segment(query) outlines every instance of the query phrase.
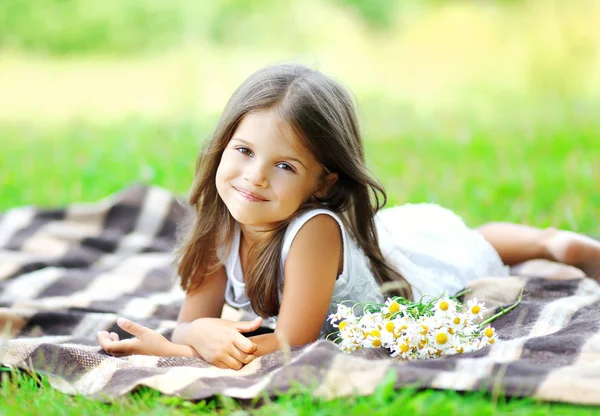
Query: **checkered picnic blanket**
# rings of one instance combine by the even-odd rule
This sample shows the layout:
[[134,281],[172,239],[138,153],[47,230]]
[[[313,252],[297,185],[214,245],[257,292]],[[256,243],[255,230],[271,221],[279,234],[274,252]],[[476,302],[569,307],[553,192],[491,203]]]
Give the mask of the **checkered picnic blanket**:
[[523,288],[525,296],[518,308],[494,322],[500,341],[474,353],[427,361],[405,362],[389,358],[384,350],[371,349],[345,355],[330,341],[320,341],[305,347],[274,353],[257,359],[239,371],[218,369],[197,358],[138,356],[118,358],[105,354],[94,339],[97,330],[110,330],[126,336],[115,323],[117,316],[126,316],[170,336],[184,295],[176,281],[171,251],[175,241],[176,226],[186,209],[170,192],[157,187],[133,186],[96,203],[75,203],[63,209],[16,208],[0,215],[0,331],[3,327],[0,360],[4,365],[38,371],[48,376],[51,385],[60,391],[103,399],[122,395],[143,384],[165,393],[188,399],[201,399],[217,394],[238,398],[251,398],[264,394],[274,395],[298,385],[307,386],[314,396],[333,398],[352,394],[369,395],[390,370],[396,373],[395,387],[409,386],[466,391],[483,391],[575,403],[600,404],[600,286],[591,279],[556,281],[534,278],[486,278],[473,283],[471,295],[484,300],[489,308],[511,304]]

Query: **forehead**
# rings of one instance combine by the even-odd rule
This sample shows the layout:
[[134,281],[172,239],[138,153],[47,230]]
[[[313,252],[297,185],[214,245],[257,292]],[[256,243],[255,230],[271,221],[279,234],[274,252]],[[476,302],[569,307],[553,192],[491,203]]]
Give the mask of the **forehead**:
[[286,122],[282,120],[274,109],[268,109],[252,112],[244,116],[233,134],[232,139],[236,138],[245,140],[255,146],[271,151],[280,153],[293,154],[297,156],[312,157],[310,153],[304,146],[302,142],[293,131],[290,125]]

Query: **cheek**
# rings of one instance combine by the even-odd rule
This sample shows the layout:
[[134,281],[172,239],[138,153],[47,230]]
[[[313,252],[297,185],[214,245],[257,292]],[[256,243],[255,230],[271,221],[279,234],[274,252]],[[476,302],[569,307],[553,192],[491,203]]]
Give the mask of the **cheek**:
[[278,183],[277,181],[271,181],[272,188],[276,188],[281,196],[281,199],[292,205],[304,203],[312,194],[308,185],[300,179],[295,178],[293,179],[283,180]]
[[217,189],[220,193],[222,192],[224,185],[224,184],[228,179],[228,174],[227,167],[223,160],[222,160],[217,169],[215,176],[215,178]]

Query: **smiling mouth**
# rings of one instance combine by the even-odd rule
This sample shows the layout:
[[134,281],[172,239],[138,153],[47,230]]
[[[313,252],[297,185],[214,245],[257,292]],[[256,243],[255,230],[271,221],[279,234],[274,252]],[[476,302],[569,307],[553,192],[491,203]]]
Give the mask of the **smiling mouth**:
[[233,188],[245,199],[254,202],[266,202],[269,201],[257,195],[245,190],[239,189],[235,187]]

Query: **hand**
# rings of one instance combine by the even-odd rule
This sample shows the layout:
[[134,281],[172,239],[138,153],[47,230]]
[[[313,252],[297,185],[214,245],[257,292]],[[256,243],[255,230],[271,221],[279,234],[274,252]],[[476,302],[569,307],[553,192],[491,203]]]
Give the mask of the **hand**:
[[252,321],[233,321],[216,318],[201,318],[189,323],[190,327],[187,332],[186,343],[194,348],[199,355],[207,362],[220,368],[229,368],[238,370],[256,358],[254,354],[257,349],[257,345],[241,333],[254,331],[259,328],[262,322],[262,318],[258,317]]
[[151,329],[121,317],[116,320],[119,327],[136,337],[128,339],[120,340],[118,334],[114,332],[100,331],[97,334],[97,340],[105,351],[110,354],[116,356],[123,356],[136,354],[161,356],[180,355],[184,355],[177,351],[177,345],[172,343],[159,333]]

